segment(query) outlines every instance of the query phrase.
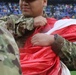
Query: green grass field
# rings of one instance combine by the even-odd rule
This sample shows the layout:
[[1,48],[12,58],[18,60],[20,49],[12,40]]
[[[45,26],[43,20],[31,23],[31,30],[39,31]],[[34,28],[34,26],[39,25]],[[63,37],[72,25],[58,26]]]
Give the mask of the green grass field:
[[71,71],[71,75],[76,75],[76,71]]

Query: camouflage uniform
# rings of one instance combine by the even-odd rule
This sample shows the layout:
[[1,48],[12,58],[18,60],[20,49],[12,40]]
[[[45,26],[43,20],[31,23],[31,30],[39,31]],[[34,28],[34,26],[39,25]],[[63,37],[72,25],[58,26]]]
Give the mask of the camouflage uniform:
[[[76,59],[75,60],[76,54],[76,45],[73,43],[68,41],[61,37],[62,36],[57,35],[56,40],[51,46],[52,46],[52,48],[55,52],[56,53],[58,54],[62,61],[66,64],[68,68],[72,70],[76,70],[76,63],[75,65]],[[26,29],[30,31],[32,31],[34,29],[33,24],[33,18],[26,18],[21,15],[19,16],[10,15],[12,16],[6,17],[4,19],[4,17],[0,19],[0,25],[3,25],[1,26],[5,25],[5,26],[8,30],[12,30],[12,33],[17,34],[17,36],[21,36],[25,34],[24,33]],[[56,52],[55,49],[55,48],[57,48]],[[23,40],[23,37],[22,38]],[[16,41],[17,43],[17,40]]]

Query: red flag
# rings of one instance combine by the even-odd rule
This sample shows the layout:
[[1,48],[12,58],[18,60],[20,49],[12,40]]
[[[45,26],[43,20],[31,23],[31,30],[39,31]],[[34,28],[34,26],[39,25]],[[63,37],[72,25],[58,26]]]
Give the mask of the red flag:
[[[60,75],[61,70],[60,67],[61,69],[60,65],[60,61],[59,57],[55,54],[51,48],[51,46],[45,47],[36,46],[32,46],[31,41],[31,37],[35,34],[41,32],[46,32],[51,28],[52,28],[54,24],[56,21],[55,19],[47,19],[47,25],[36,29],[33,35],[27,39],[27,40],[24,47],[22,48],[20,48],[20,58],[21,66],[23,74],[24,75]],[[75,34],[76,30],[76,26],[75,25],[71,25],[73,26],[66,27],[56,31],[51,34],[56,34],[56,33],[62,36],[66,39],[70,40],[71,41],[75,41],[76,39],[76,32]]]

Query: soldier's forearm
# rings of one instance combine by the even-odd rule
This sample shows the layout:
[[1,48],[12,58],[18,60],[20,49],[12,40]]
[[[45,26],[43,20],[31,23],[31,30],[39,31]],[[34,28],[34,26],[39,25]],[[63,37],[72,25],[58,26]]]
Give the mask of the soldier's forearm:
[[55,41],[52,45],[52,49],[60,58],[68,67],[68,68],[72,70],[76,70],[76,63],[75,65],[76,59],[76,44],[73,43],[68,41],[69,40],[65,40],[65,39],[58,35],[56,35]]

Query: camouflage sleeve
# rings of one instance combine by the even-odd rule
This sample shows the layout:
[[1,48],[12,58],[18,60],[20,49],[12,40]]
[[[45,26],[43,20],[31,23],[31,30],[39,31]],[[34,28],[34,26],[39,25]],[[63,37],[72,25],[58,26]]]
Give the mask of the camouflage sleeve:
[[22,36],[25,32],[26,29],[30,31],[34,29],[34,23],[33,25],[34,19],[30,17],[31,18],[27,18],[22,15],[11,15],[9,16],[5,16],[1,18],[0,19],[0,26],[2,26],[9,30],[15,37],[15,35],[18,36]]
[[17,35],[20,36],[24,35],[26,30],[29,30],[30,31],[34,29],[34,19],[32,18],[26,18],[22,17],[17,21],[16,22],[16,26],[15,30]]
[[70,41],[66,40],[60,36],[59,35],[55,35],[55,41],[52,45],[52,48],[53,50],[60,58],[67,66],[70,70],[76,70],[76,44],[72,43],[74,42],[68,42]]
[[13,37],[9,32],[10,31],[7,31],[4,27],[0,26],[0,75],[22,75],[22,74],[19,61],[19,53],[18,48]]

